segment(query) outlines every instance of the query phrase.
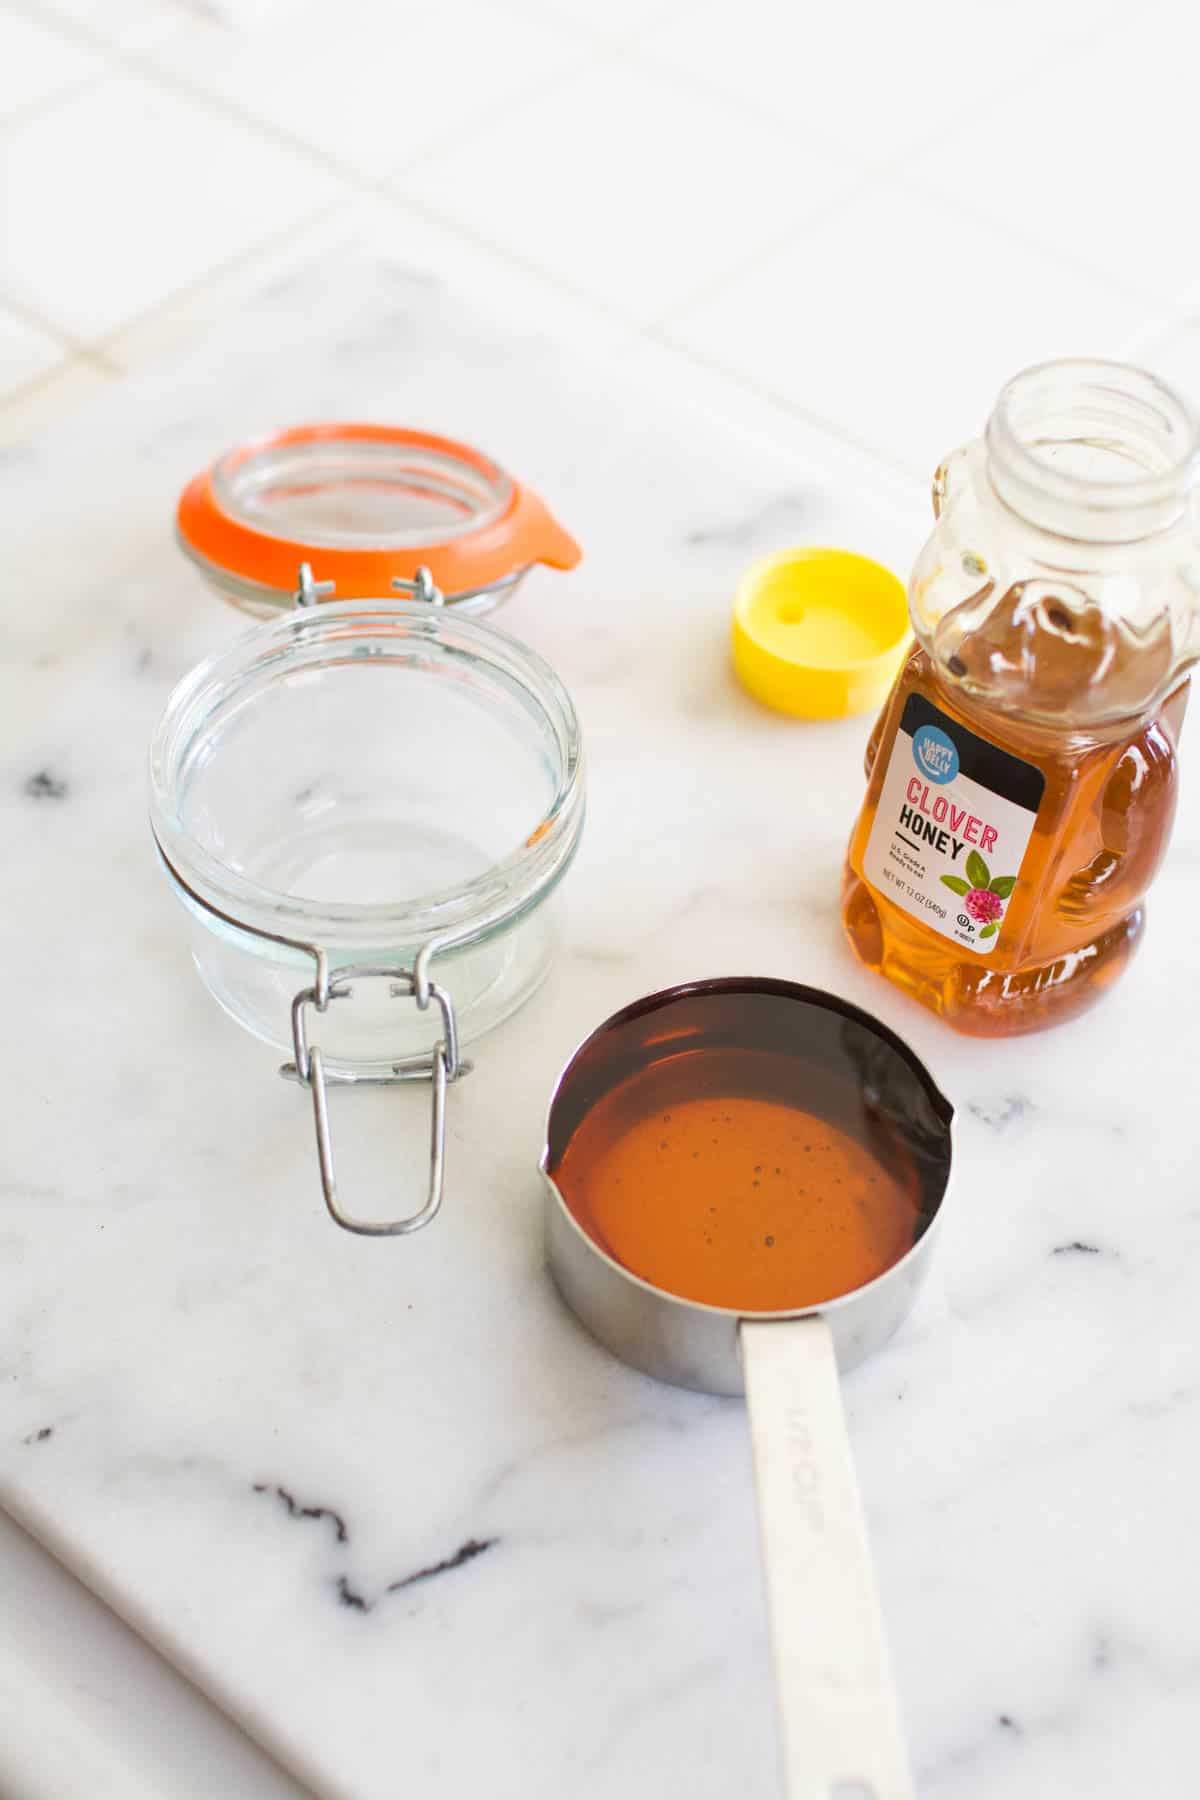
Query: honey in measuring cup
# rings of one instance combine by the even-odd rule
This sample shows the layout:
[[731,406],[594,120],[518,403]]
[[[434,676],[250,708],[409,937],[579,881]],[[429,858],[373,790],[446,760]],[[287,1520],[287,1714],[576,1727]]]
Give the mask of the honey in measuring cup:
[[663,1012],[662,1037],[625,1026],[597,1049],[595,1080],[575,1078],[587,1104],[561,1125],[562,1145],[548,1172],[586,1235],[618,1263],[652,1285],[691,1302],[751,1312],[790,1311],[827,1303],[881,1276],[913,1246],[928,1224],[933,1163],[944,1178],[944,1127],[930,1113],[924,1092],[886,1042],[823,1005],[798,1005],[794,992],[742,996],[697,994]]
[[1154,377],[1114,363],[1066,362],[1028,370],[1005,388],[982,439],[951,456],[934,479],[936,528],[917,561],[908,590],[915,641],[867,747],[868,793],[849,848],[843,903],[844,923],[858,957],[958,1028],[979,1035],[1008,1035],[1058,1023],[1094,1003],[1123,971],[1144,927],[1143,899],[1166,848],[1177,800],[1176,750],[1192,664],[1200,652],[1200,571],[1191,504],[1200,458],[1200,429],[1189,407]]

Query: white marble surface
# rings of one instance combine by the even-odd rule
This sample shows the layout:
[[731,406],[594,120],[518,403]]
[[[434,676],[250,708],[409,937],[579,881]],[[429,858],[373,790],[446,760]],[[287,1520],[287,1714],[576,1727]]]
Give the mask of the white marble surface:
[[300,1800],[303,1791],[219,1710],[0,1509],[0,1794],[9,1800],[210,1800],[214,1794],[245,1800]]
[[[835,905],[841,848],[860,797],[864,721],[812,728],[764,715],[732,683],[724,647],[732,584],[750,556],[790,541],[845,541],[904,566],[926,524],[918,495],[874,487],[851,456],[799,437],[772,443],[658,398],[652,356],[588,366],[531,331],[463,307],[414,269],[339,266],[338,278],[294,276],[240,318],[234,340],[112,396],[54,442],[6,458],[3,718],[7,1011],[0,1271],[0,1499],[319,1795],[456,1795],[483,1787],[499,1800],[776,1793],[773,1720],[742,1407],[661,1388],[614,1363],[565,1317],[542,1271],[536,1156],[548,1087],[577,1037],[628,997],[685,976],[754,970],[822,982],[873,1008],[908,1036],[960,1108],[958,1199],[927,1294],[891,1350],[847,1379],[846,1400],[921,1795],[978,1800],[1191,1795],[1200,1647],[1194,1548],[1200,1358],[1194,1323],[1200,1208],[1190,1116],[1197,1075],[1195,881],[1200,868],[1200,815],[1193,776],[1139,965],[1100,1013],[1037,1041],[962,1043],[857,967],[841,944]],[[275,1078],[273,1057],[219,1014],[191,974],[181,919],[149,856],[142,787],[144,744],[171,682],[241,627],[185,569],[170,540],[171,503],[185,476],[241,433],[286,419],[358,412],[425,423],[482,442],[542,489],[588,552],[578,572],[530,580],[501,622],[551,657],[576,695],[589,740],[592,815],[570,884],[570,939],[554,978],[525,1012],[479,1048],[476,1073],[453,1094],[445,1215],[417,1241],[377,1244],[338,1234],[320,1208],[305,1098]],[[418,1180],[425,1095],[341,1097],[348,1185]],[[473,1542],[487,1551],[424,1580]]]

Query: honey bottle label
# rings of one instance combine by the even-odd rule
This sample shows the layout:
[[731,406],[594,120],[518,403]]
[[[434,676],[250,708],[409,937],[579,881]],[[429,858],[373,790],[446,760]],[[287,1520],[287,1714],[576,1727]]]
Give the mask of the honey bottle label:
[[891,751],[863,863],[865,879],[882,895],[939,932],[982,956],[996,947],[1043,796],[1046,778],[1039,769],[970,731],[946,715],[918,692],[908,696]]

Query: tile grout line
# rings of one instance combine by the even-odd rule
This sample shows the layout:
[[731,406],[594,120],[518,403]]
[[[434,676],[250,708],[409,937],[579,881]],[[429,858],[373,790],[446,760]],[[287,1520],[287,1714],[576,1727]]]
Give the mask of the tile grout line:
[[36,118],[89,92],[109,78],[110,69],[103,64],[87,75],[81,75],[64,86],[42,95],[38,98],[18,103],[11,111],[0,118],[0,145],[5,136],[20,129]]
[[[112,47],[115,62],[172,92],[180,93],[219,116],[250,128],[300,154],[349,183],[371,190],[386,188],[413,169],[420,168],[453,149],[472,143],[493,125],[565,84],[581,79],[595,68],[635,67],[661,81],[670,91],[689,92],[688,86],[666,65],[644,63],[637,53],[638,31],[607,39],[572,33],[563,39],[578,45],[578,55],[559,67],[533,79],[518,90],[481,108],[467,124],[461,124],[408,152],[382,173],[374,176],[282,127],[173,69],[165,68],[148,49]],[[715,89],[705,89],[705,98],[719,101],[731,114],[739,115],[743,109],[738,99]],[[834,152],[849,170],[864,167],[842,149]],[[514,0],[501,0],[510,11]],[[822,139],[818,146],[829,151]],[[781,130],[781,140],[790,136]]]
[[[874,187],[892,184],[900,191],[918,195],[1047,258],[1063,268],[1103,284],[1113,292],[1140,304],[1171,305],[1162,296],[1131,287],[1108,274],[976,209],[905,173],[908,164],[959,129],[971,116],[966,108],[951,121],[893,156],[857,162],[862,179],[841,196],[723,274],[711,277],[653,321],[650,330],[669,326],[769,260],[770,256],[791,246],[803,233],[832,214],[840,204],[852,204]],[[1052,46],[988,94],[984,113],[996,110],[1014,92],[1059,67],[1080,59],[1120,25],[1128,15],[1114,4],[1099,22]],[[670,85],[730,101],[731,95],[719,85],[679,69],[654,54],[635,49],[623,57],[653,71]],[[840,155],[851,169],[856,166],[843,146],[808,132],[807,146]],[[802,143],[801,134],[782,127],[793,142]],[[742,111],[752,111],[750,103],[737,100]],[[769,113],[772,123],[781,123],[778,113]]]
[[693,311],[774,259],[811,231],[876,189],[887,185],[888,178],[883,170],[861,171],[858,180],[819,203],[809,212],[747,254],[731,267],[710,276],[696,288],[681,297],[648,323],[646,329],[651,332],[669,329]]
[[[359,196],[399,206],[446,232],[453,241],[495,259],[499,265],[527,278],[534,277],[551,297],[585,305],[600,316],[636,332],[639,322],[584,288],[560,277],[485,235],[470,230],[432,205],[420,202],[401,185],[410,168],[421,166],[444,146],[417,148],[384,174],[373,176],[324,152],[271,121],[266,121],[159,65],[148,51],[114,48],[113,62],[168,92],[180,93],[213,115],[232,121],[302,156]],[[537,78],[523,89],[477,115],[478,132],[568,80],[580,79],[595,67],[618,61],[618,44],[601,44],[556,70]],[[134,330],[266,250],[285,232],[264,239],[213,269],[94,341],[100,355],[124,333]],[[323,220],[345,196],[339,195],[308,218],[308,223]],[[468,143],[478,134],[473,124],[467,131],[456,127],[453,143]],[[303,227],[292,225],[286,233]]]
[[1173,304],[1160,294],[1134,287],[1018,228],[976,209],[969,204],[903,174],[902,170],[880,165],[841,196],[750,255],[733,269],[710,279],[684,297],[652,322],[651,330],[674,326],[776,255],[798,246],[806,232],[835,214],[841,205],[849,206],[874,191],[888,191],[917,198],[995,235],[999,239],[1036,255],[1060,269],[1086,279],[1122,299],[1171,314]]
[[[167,92],[180,90],[207,110],[278,140],[334,174],[361,194],[385,196],[449,233],[452,238],[539,282],[551,296],[565,297],[636,333],[642,322],[576,284],[481,233],[467,230],[451,216],[403,191],[398,185],[400,176],[438,152],[417,151],[387,175],[373,178],[326,155],[277,126],[267,125],[232,103],[214,104],[210,94],[160,68],[144,51],[119,52],[113,59],[117,67],[130,68]],[[156,305],[126,319],[112,332],[100,335],[92,345],[70,342],[69,347],[108,373],[120,368],[104,351],[114,342],[262,254],[300,223],[262,240],[246,251],[217,265],[196,282],[185,284]],[[578,79],[592,67],[626,60],[618,46],[612,44],[603,55],[584,57],[568,71],[559,70],[499,104],[480,119],[479,130],[567,79]],[[705,285],[717,290],[771,255],[813,222],[811,216],[742,264]],[[653,324],[666,324],[693,303],[689,298]],[[307,222],[322,221],[337,206],[337,198],[309,217]],[[832,210],[861,189],[854,188],[829,204]],[[866,176],[861,186],[869,186],[876,177]],[[823,207],[815,217],[826,216]]]
[[1064,253],[1060,248],[1008,221],[1003,221],[957,196],[927,185],[921,180],[898,172],[893,179],[898,191],[917,196],[976,226],[982,227],[1014,245],[1037,254],[1058,267],[1088,280],[1125,300],[1144,306],[1153,306],[1169,312],[1173,303],[1164,294],[1137,287],[1071,253]]
[[[381,176],[370,176],[278,126],[160,66],[146,50],[114,48],[111,60],[170,92],[181,93],[207,111],[258,132],[361,191],[394,194],[400,177],[434,159],[446,149],[445,139],[417,149]],[[994,221],[918,182],[903,179],[902,168],[923,147],[917,144],[895,161],[857,164],[846,158],[847,170],[857,168],[863,180],[815,215],[810,215],[729,270],[708,278],[697,290],[673,304],[652,326],[675,322],[792,244],[800,233],[841,203],[849,203],[874,183],[895,179],[903,186],[1005,235],[1091,278],[1109,282],[1110,278]],[[567,80],[578,80],[594,66],[630,64],[682,91],[702,90],[730,105],[730,96],[702,80],[695,82],[654,58],[642,58],[633,41],[619,38],[597,46],[568,69],[545,76],[478,115],[478,127],[454,134],[453,143],[468,143],[491,125]],[[1028,79],[1078,55],[1102,37],[1120,15],[1115,9],[1101,26],[1074,43],[1055,46],[1046,56],[995,91],[988,101],[989,109]],[[479,236],[474,240],[494,255],[513,257],[495,241]],[[548,277],[540,264],[520,258],[516,265],[526,272]],[[447,215],[431,211],[432,219],[444,228],[460,230]],[[1158,297],[1127,289],[1127,298],[1162,304]],[[574,298],[592,297],[568,282],[559,285]],[[1112,283],[1113,291],[1121,291],[1121,284]]]
[[[1128,300],[1170,308],[1171,302],[1165,296],[1142,290],[1051,244],[942,190],[909,170],[915,161],[977,118],[967,106],[938,131],[916,140],[897,157],[890,171],[900,188],[958,212],[959,216],[1009,238],[1011,242],[1033,250],[1076,274],[1096,281]],[[989,94],[982,117],[998,112],[1006,100],[1025,87],[1057,70],[1080,62],[1119,30],[1129,17],[1127,9],[1113,0],[1100,18],[1049,48],[1019,73],[1012,76]],[[1151,0],[1150,14],[1164,11],[1168,0]]]
[[[1088,25],[1047,46],[1019,71],[1015,71],[988,93],[980,115],[967,104],[936,130],[913,140],[895,158],[892,171],[899,176],[907,165],[968,125],[996,110],[1017,91],[1060,67],[1079,60],[1128,19],[1128,11],[1115,0],[1111,0],[1109,10]],[[1167,0],[1151,0],[1151,11],[1158,10]]]
[[719,357],[700,351],[673,337],[669,331],[653,327],[641,334],[645,341],[680,357],[697,368],[716,376],[787,416],[794,418],[886,468],[893,477],[898,475],[911,482],[927,480],[927,473],[867,439],[860,438],[833,419],[802,406],[785,395],[723,363]]
[[0,393],[0,425],[9,409],[23,404],[43,390],[51,388],[67,371],[78,365],[90,367],[110,379],[120,379],[112,370],[99,366],[87,352],[80,351],[65,355],[49,369],[34,377]]
[[[354,193],[353,199],[373,201],[395,212],[400,223],[406,216],[442,231],[454,249],[465,250],[495,264],[498,272],[532,280],[552,303],[568,301],[611,324],[626,328],[632,338],[637,334],[639,322],[568,282],[553,280],[537,263],[527,262],[466,229],[429,206],[400,191],[367,189]],[[303,218],[216,265],[194,281],[189,282],[81,348],[85,354],[89,349],[124,374],[130,372],[126,364],[114,360],[123,337],[146,328],[210,286],[218,285],[300,233],[323,228],[347,202],[343,191]]]
[[[4,397],[0,410],[42,385],[74,359],[109,377],[122,378],[129,372],[110,355],[110,348],[123,334],[136,329],[215,282],[279,241],[285,230],[294,230],[334,209],[340,196],[333,196],[328,207],[258,241],[255,245],[215,265],[197,279],[172,290],[164,299],[123,319],[118,326],[91,339],[80,339],[34,311],[18,297],[0,285],[0,303],[44,331],[71,354],[33,384],[26,384]],[[169,73],[155,64],[146,49],[107,42],[74,18],[36,0],[26,0],[19,11],[61,31],[63,36],[100,53],[101,65],[88,77],[21,110],[16,122],[22,124],[131,71],[167,96],[182,93],[214,116],[229,118],[270,140],[272,133],[260,120],[243,116],[236,109],[212,104],[212,95],[194,93],[186,82],[171,82]],[[327,172],[325,161],[310,145],[279,134],[287,146]],[[0,120],[0,141],[13,119]],[[335,175],[340,173],[329,159]]]
[[615,59],[615,49],[579,49],[576,56],[550,73],[536,77],[507,97],[481,109],[467,126],[460,124],[432,145],[419,145],[382,174],[372,175],[353,162],[341,158],[273,120],[267,119],[210,87],[189,79],[185,73],[164,66],[149,49],[114,46],[109,54],[116,68],[135,75],[169,95],[182,96],[212,116],[239,126],[296,155],[323,172],[366,194],[383,191],[391,180],[415,164],[419,165],[450,147],[468,143],[508,113],[532,102],[564,81],[580,79],[593,65]]
[[224,259],[193,280],[184,283],[162,299],[131,315],[110,331],[102,333],[83,347],[125,377],[132,372],[127,366],[114,359],[113,352],[123,336],[145,328],[177,307],[250,266],[260,257],[313,229],[322,227],[345,202],[345,194],[337,193],[311,212],[277,229],[251,246]]
[[50,0],[21,0],[20,5],[12,9],[27,16],[38,19],[42,24],[56,28],[64,36],[93,50],[114,55],[119,47],[100,33],[91,29],[74,14],[59,11]]
[[[436,148],[418,147],[382,176],[371,176],[354,163],[347,161],[226,97],[214,88],[188,79],[187,75],[160,62],[150,46],[105,45],[109,60],[116,69],[131,72],[169,94],[182,95],[212,115],[255,132],[351,185],[370,192],[415,161],[422,161],[446,147],[444,140],[437,142]],[[446,137],[454,144],[468,142],[511,109],[527,104],[561,81],[578,79],[595,60],[608,61],[615,57],[616,45],[585,45],[578,34],[563,32],[563,42],[577,46],[577,56],[551,74],[535,78],[505,98],[481,109],[469,126],[458,126]],[[94,48],[100,41],[83,29],[79,35]],[[43,0],[28,0],[45,16],[59,17],[43,10]],[[236,44],[237,33],[228,31],[231,46]]]
[[191,82],[177,71],[165,69],[154,61],[148,52],[132,49],[115,51],[115,58],[127,74],[131,73],[171,97],[183,97],[213,117],[247,130],[288,151],[324,174],[332,174],[339,180],[351,182],[355,179],[355,170],[274,122],[244,112],[238,105],[219,94]]
[[[566,297],[634,331],[639,323],[570,282],[554,280],[538,263],[521,258],[494,241],[468,231],[435,208],[418,205],[395,184],[402,171],[423,158],[420,149],[384,176],[371,177],[352,165],[344,164],[271,122],[267,122],[161,68],[145,51],[114,49],[110,59],[116,72],[131,72],[168,94],[181,93],[213,116],[220,117],[295,152],[342,183],[342,191],[332,196],[326,205],[209,269],[203,276],[176,289],[167,296],[89,342],[69,338],[55,325],[52,334],[78,356],[94,358],[104,372],[124,371],[107,352],[124,334],[134,331],[247,264],[296,231],[325,221],[344,200],[347,189],[357,196],[402,206],[446,231],[452,240],[489,256],[524,277],[536,277],[551,297]],[[613,60],[611,52],[596,59],[586,55],[570,66],[570,79],[578,78],[595,64]],[[496,106],[499,115],[530,100],[532,92],[528,89]],[[536,93],[564,79],[561,67],[553,76],[539,77],[533,88]],[[480,122],[483,130],[494,116],[490,114]],[[0,302],[9,303],[8,297],[0,290]]]
[[[526,275],[536,276],[549,291],[583,302],[606,317],[628,327],[635,333],[643,328],[645,322],[538,262],[463,224],[453,216],[407,191],[400,183],[414,170],[418,171],[441,152],[441,145],[411,155],[381,179],[382,190],[392,197],[403,199],[417,214],[476,248],[483,250]],[[611,67],[633,69],[663,84],[670,91],[683,92],[694,98],[695,88],[674,78],[674,71],[640,55],[636,46],[642,33],[634,33],[605,42],[597,40],[595,56],[570,72],[573,80],[595,68]],[[840,152],[838,157],[844,164],[848,178],[859,174],[866,183],[875,178],[874,172]],[[743,110],[735,98],[700,83],[706,98],[718,100],[732,114]],[[527,92],[522,98],[528,102],[560,84],[556,78],[548,77],[540,83],[536,93]],[[828,204],[834,208],[858,191],[854,185]],[[510,109],[502,104],[491,117],[504,117]],[[724,282],[730,271],[726,271],[709,281]],[[816,146],[823,151],[827,148],[822,139]],[[781,141],[792,141],[781,131]],[[686,16],[683,8],[675,17]],[[789,228],[789,237],[799,225]]]
[[537,22],[580,44],[586,44],[597,50],[635,42],[647,33],[695,8],[703,0],[659,0],[659,9],[654,15],[634,26],[627,26],[611,33],[601,31],[584,22],[577,13],[559,8],[545,0],[500,0],[500,4],[512,17]]
[[[421,147],[382,176],[372,177],[230,103],[162,68],[145,48],[104,46],[115,69],[129,69],[168,92],[181,92],[205,109],[279,142],[334,175],[359,194],[382,199],[446,232],[450,240],[496,261],[498,265],[535,281],[551,299],[566,299],[657,344],[698,367],[710,369],[735,387],[813,426],[910,479],[913,469],[820,415],[810,413],[770,387],[747,378],[716,358],[706,357],[672,335],[672,328],[687,314],[801,238],[813,225],[866,192],[890,182],[977,221],[1077,271],[1096,278],[1098,272],[976,214],[974,210],[902,176],[904,165],[926,145],[916,144],[898,159],[857,165],[861,180],[732,268],[710,279],[647,325],[576,283],[482,233],[466,228],[450,215],[404,191],[401,182],[405,174],[440,153],[441,145]],[[676,72],[652,55],[642,56],[636,47],[640,37],[657,25],[685,15],[683,8],[676,14],[669,10],[639,32],[592,40],[589,54],[479,114],[463,143],[566,79],[578,79],[592,67],[633,65],[669,87],[708,91],[708,83],[676,79]],[[105,352],[110,345],[268,252],[281,238],[327,219],[343,196],[338,196],[301,221],[256,243],[89,344],[74,342],[53,325],[49,333],[79,358],[106,374],[125,373]],[[989,96],[989,108],[1023,83],[1076,56],[1101,39],[1120,15],[1113,11],[1103,25],[1069,45],[1063,43]],[[85,90],[104,78],[102,71],[63,94],[45,97],[43,108]],[[65,26],[67,22],[35,0],[29,11]],[[1153,297],[1111,283],[1114,289],[1145,303]],[[47,323],[20,306],[14,307],[44,331]],[[1173,320],[1165,333],[1165,342],[1187,327]],[[85,29],[71,33],[94,46],[98,41]],[[715,90],[725,105],[737,105],[736,98]],[[857,166],[847,158],[848,171]]]
[[[973,118],[969,104],[928,135],[914,139],[898,151],[878,157],[858,157],[845,143],[804,126],[797,130],[796,123],[772,106],[761,107],[744,95],[722,86],[718,81],[672,61],[668,56],[645,46],[646,32],[619,42],[621,58],[657,75],[678,92],[690,92],[722,103],[761,124],[768,123],[792,140],[828,154],[866,173],[897,173],[907,163]],[[1114,0],[1110,0],[1110,9],[1100,19],[1034,54],[1029,62],[989,91],[982,105],[989,112],[1020,87],[1092,48],[1127,18],[1126,10]],[[1153,10],[1161,10],[1168,0],[1151,0]]]
[[83,344],[76,353],[76,359],[87,363],[98,372],[117,379],[123,378],[127,372],[107,354],[102,345]]
[[1163,329],[1150,333],[1139,348],[1138,357],[1148,363],[1162,356],[1182,341],[1195,334],[1200,327],[1200,316],[1192,310],[1178,315]]
[[[462,125],[407,154],[380,176],[372,176],[273,121],[267,119],[159,62],[151,49],[114,45],[106,46],[110,63],[161,87],[165,92],[181,94],[215,115],[255,131],[347,182],[370,189],[388,185],[413,168],[421,167],[447,150],[470,142],[510,113],[553,91],[565,81],[579,80],[594,67],[633,67],[663,83],[669,90],[693,94],[698,90],[738,117],[747,110],[747,103],[704,82],[694,82],[656,59],[642,59],[636,46],[644,31],[636,30],[607,39],[570,33],[570,41],[581,45],[578,59],[535,79],[505,98],[481,109],[465,129]],[[814,135],[812,145],[844,162],[848,171],[871,167]],[[42,17],[60,18],[43,7],[43,0],[28,0]],[[78,35],[93,48],[101,42],[83,28]],[[769,123],[789,142],[792,136],[772,118]],[[99,74],[88,81],[88,86],[104,78]],[[501,0],[510,11],[514,0]],[[665,17],[686,16],[670,10]]]
[[447,233],[453,240],[477,253],[483,252],[501,267],[527,278],[535,278],[550,296],[583,305],[607,321],[625,327],[634,335],[639,331],[641,322],[620,307],[531,258],[464,224],[432,203],[399,187],[388,186],[382,190],[382,198]]
[[75,337],[52,320],[44,316],[18,296],[10,293],[0,286],[0,306],[15,317],[53,340],[60,349],[71,355],[81,354],[87,349],[84,341]]
[[[451,244],[493,261],[500,271],[535,280],[552,302],[567,300],[636,335],[640,322],[570,281],[555,278],[538,263],[523,258],[400,189],[381,184],[361,183],[352,188],[353,199],[373,201],[396,211],[399,218],[406,214],[445,233]],[[142,311],[124,319],[119,326],[78,347],[81,353],[93,352],[124,373],[124,365],[110,362],[112,352],[126,334],[138,331],[212,285],[220,283],[305,231],[322,228],[345,205],[347,196],[343,190],[310,213],[221,262]]]
[[578,56],[555,71],[533,79],[526,85],[503,99],[481,107],[466,126],[460,125],[448,129],[439,136],[435,133],[380,176],[365,178],[382,187],[415,168],[419,169],[450,150],[469,145],[495,123],[563,86],[572,84],[614,58],[598,47],[579,52]]
[[722,87],[719,82],[672,62],[667,57],[643,47],[640,39],[622,47],[621,60],[660,80],[677,93],[723,104],[726,108],[760,127],[767,126],[780,134],[780,139],[834,159],[861,173],[875,172],[880,166],[879,159],[857,155],[843,143],[806,125],[798,126],[773,107],[758,105],[746,96]]

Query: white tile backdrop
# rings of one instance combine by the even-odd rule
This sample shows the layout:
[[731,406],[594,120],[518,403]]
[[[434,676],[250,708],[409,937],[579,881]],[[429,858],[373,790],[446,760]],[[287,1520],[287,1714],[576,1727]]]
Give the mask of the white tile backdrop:
[[103,59],[89,45],[58,28],[52,21],[20,12],[0,11],[0,120],[7,121],[56,96],[78,88],[103,67]]
[[1148,360],[1200,396],[1200,236],[1193,225],[1195,68],[1200,57],[1200,11],[1181,0],[905,0],[254,0],[0,0],[0,442],[34,433],[162,353],[185,345],[292,264],[356,234],[507,309],[541,316],[596,355],[636,359],[713,403],[755,409],[772,429],[858,448],[885,473],[923,479],[943,450],[978,427],[1000,380],[1027,361],[1074,351]]

